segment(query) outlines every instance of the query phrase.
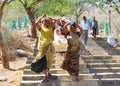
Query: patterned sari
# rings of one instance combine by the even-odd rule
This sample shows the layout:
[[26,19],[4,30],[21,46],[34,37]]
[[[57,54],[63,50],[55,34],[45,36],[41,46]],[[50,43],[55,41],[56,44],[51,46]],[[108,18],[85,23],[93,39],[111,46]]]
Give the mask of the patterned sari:
[[70,75],[74,76],[78,76],[79,74],[79,55],[80,57],[79,53],[80,49],[79,40],[80,39],[78,35],[74,33],[70,32],[71,37],[72,38],[68,39],[68,46],[66,55],[65,55],[63,63],[61,67],[62,69],[67,70]]

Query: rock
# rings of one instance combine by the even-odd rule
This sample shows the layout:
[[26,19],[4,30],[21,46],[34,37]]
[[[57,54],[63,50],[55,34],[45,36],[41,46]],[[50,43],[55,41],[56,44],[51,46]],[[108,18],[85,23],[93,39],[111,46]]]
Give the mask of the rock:
[[107,42],[113,46],[116,46],[116,42],[115,37],[111,36],[110,35],[107,39]]
[[7,81],[9,79],[5,77],[0,77],[0,81]]
[[27,57],[27,54],[24,50],[18,49],[16,51],[15,49],[15,54],[19,57]]
[[27,35],[27,37],[31,38],[32,36],[31,35]]

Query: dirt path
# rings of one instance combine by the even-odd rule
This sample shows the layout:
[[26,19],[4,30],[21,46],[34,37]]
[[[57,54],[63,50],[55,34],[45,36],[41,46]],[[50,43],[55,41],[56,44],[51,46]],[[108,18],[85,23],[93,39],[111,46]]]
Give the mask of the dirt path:
[[0,64],[0,86],[20,86],[21,76],[23,72],[23,69],[25,65],[26,61],[27,58],[17,58],[16,61],[14,61],[10,62],[10,66],[11,70],[4,69],[2,66],[2,64]]

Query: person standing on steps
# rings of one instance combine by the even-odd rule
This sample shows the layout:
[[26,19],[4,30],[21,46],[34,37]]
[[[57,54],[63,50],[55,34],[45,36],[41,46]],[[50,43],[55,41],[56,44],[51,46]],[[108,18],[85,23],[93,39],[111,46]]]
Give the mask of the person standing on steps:
[[[65,23],[64,30],[66,36],[67,34],[66,38],[67,36],[68,46],[67,51],[65,56],[64,59],[63,64],[62,62],[61,68],[68,71],[69,74],[75,78],[75,80],[79,80],[78,75],[79,77],[79,60],[80,54],[79,56],[80,46],[79,42],[80,38],[81,34],[82,36],[83,30],[78,24],[74,22],[71,22],[66,24]],[[78,30],[79,28],[79,32]]]
[[39,50],[37,55],[33,61],[32,65],[30,66],[32,66],[31,70],[37,73],[39,73],[43,71],[44,71],[45,75],[45,79],[42,81],[49,81],[49,77],[52,76],[50,72],[49,71],[49,70],[51,67],[52,62],[54,58],[53,53],[54,55],[54,51],[53,40],[54,40],[53,29],[55,26],[55,24],[56,20],[51,19],[53,18],[48,17],[45,15],[43,15],[43,17],[39,19],[36,23],[36,28],[40,31],[40,35],[39,39],[40,41],[39,46]]
[[83,28],[83,32],[82,39],[84,44],[86,45],[87,44],[88,36],[88,31],[90,27],[90,25],[88,23],[86,16],[83,16],[83,20],[80,22],[80,26]]
[[96,37],[96,36],[98,33],[98,22],[95,18],[95,16],[94,16],[92,21],[91,24],[91,29],[93,30],[92,34],[95,39]]

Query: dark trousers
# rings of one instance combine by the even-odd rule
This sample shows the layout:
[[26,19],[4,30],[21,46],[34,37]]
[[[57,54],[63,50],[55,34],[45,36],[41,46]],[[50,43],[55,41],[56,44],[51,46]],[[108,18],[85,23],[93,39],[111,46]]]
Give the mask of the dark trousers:
[[95,39],[97,34],[97,29],[95,28],[93,28],[93,34],[92,34]]

